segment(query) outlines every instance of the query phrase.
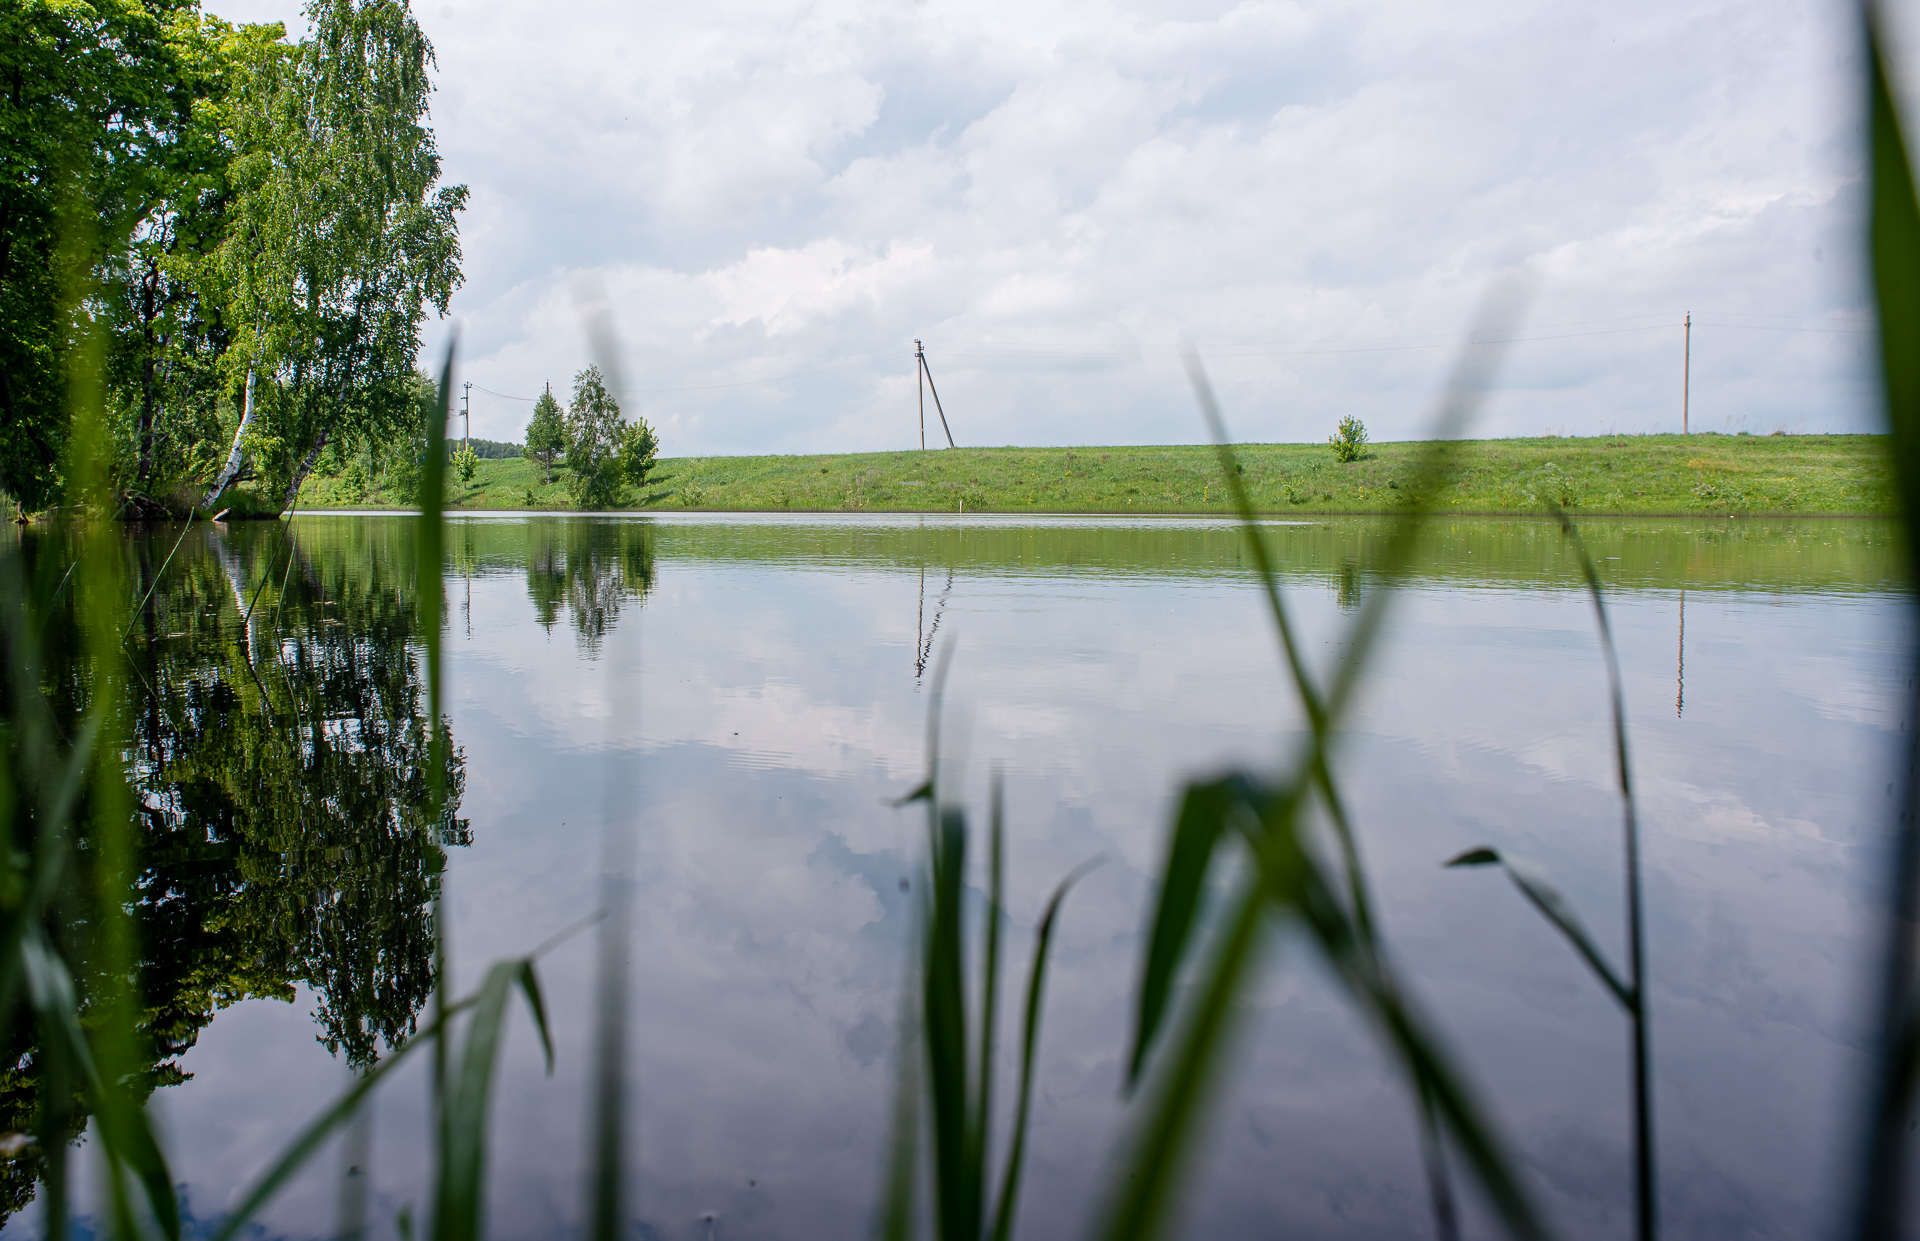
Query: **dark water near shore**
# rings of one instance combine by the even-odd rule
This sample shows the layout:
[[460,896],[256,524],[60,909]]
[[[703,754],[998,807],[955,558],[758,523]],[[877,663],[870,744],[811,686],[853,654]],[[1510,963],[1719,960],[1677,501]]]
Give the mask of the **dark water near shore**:
[[[1215,520],[486,518],[449,523],[448,713],[460,755],[445,886],[456,988],[577,921],[594,903],[604,823],[635,834],[632,1203],[644,1237],[864,1236],[878,1184],[918,817],[886,805],[921,779],[931,658],[952,643],[949,734],[976,807],[996,766],[1007,772],[1012,959],[1023,962],[1039,907],[1061,874],[1095,854],[1109,859],[1070,899],[1057,937],[1021,1228],[1031,1238],[1079,1232],[1125,1116],[1117,1094],[1145,906],[1180,780],[1227,764],[1270,765],[1300,725],[1238,530]],[[1805,1237],[1831,1229],[1859,1056],[1864,910],[1885,830],[1911,627],[1894,526],[1870,521],[1614,521],[1583,527],[1612,595],[1647,842],[1651,988],[1664,1216],[1674,1237]],[[419,1013],[432,989],[420,678],[409,517],[320,516],[214,530],[133,533],[155,600],[132,634],[142,698],[130,760],[145,803],[144,955],[171,1075],[152,1100],[195,1216],[214,1218],[276,1149]],[[1601,663],[1575,565],[1546,521],[1441,521],[1419,558],[1338,760],[1396,954],[1466,1061],[1568,1236],[1625,1236],[1630,1226],[1626,1026],[1580,965],[1497,874],[1441,871],[1438,862],[1473,844],[1509,847],[1543,862],[1609,947],[1621,939],[1620,853]],[[1411,1110],[1387,1063],[1300,946],[1282,936],[1268,961],[1185,1213],[1185,1235],[1430,1236]],[[582,1203],[591,940],[577,938],[543,963],[559,1063],[548,1078],[524,1021],[509,1035],[495,1144],[491,1236],[545,1238],[575,1226]],[[1375,588],[1382,523],[1345,519],[1265,526],[1312,650],[1329,659],[1356,604]],[[426,1207],[426,1081],[405,1071],[380,1095],[368,1173],[381,1236],[404,1204]],[[342,1163],[329,1156],[267,1212],[271,1235],[331,1236]],[[29,1206],[6,1235],[33,1235]]]

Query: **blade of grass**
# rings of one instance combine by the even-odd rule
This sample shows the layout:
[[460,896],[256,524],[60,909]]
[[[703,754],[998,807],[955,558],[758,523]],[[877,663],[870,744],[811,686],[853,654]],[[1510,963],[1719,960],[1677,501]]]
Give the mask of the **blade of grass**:
[[[1882,389],[1899,509],[1905,531],[1910,580],[1920,580],[1914,549],[1920,548],[1920,207],[1883,37],[1884,21],[1879,5],[1868,0],[1860,6],[1867,66],[1868,158],[1870,174],[1869,261],[1878,311]],[[1914,1007],[1916,923],[1920,921],[1920,667],[1910,669],[1903,799],[1886,868],[1892,879],[1883,911],[1875,1034],[1877,1046],[1862,1112],[1861,1167],[1853,1224],[1862,1241],[1892,1241],[1904,1234],[1906,1146],[1912,1104],[1910,1060],[1902,1044]]]
[[[444,810],[448,742],[442,723],[443,679],[441,629],[443,610],[443,503],[446,423],[451,413],[451,388],[458,333],[448,342],[435,404],[426,414],[427,451],[420,483],[421,512],[416,521],[416,622],[423,640],[428,691],[429,759],[429,820],[437,836]],[[432,917],[434,940],[434,1027],[441,1032],[435,1039],[430,1087],[436,1151],[443,1166],[452,1141],[446,1098],[449,1084],[446,1042],[446,998],[453,985],[446,931],[446,872],[443,855],[437,868]],[[439,851],[441,842],[435,838],[429,846]]]
[[242,1196],[239,1203],[212,1231],[208,1241],[231,1241],[253,1225],[254,1215],[320,1150],[325,1142],[352,1117],[363,1100],[420,1046],[438,1045],[448,1021],[474,1004],[475,996],[445,1004],[443,1012],[374,1067],[307,1126]]
[[[1252,960],[1251,946],[1265,894],[1256,882],[1236,897],[1221,935],[1221,946],[1195,990],[1195,1013],[1163,1068],[1167,1084],[1157,1090],[1115,1185],[1102,1232],[1115,1239],[1153,1237],[1164,1227],[1201,1111],[1198,1100],[1201,1089],[1211,1081],[1228,1025],[1225,1016]],[[1516,285],[1496,285],[1477,316],[1474,341],[1456,364],[1437,421],[1435,442],[1416,459],[1412,506],[1397,523],[1384,555],[1383,576],[1391,583],[1404,573],[1431,493],[1445,477],[1450,453],[1446,441],[1459,434],[1489,381],[1498,356],[1497,343],[1507,338],[1523,299]],[[1376,591],[1361,607],[1324,700],[1325,728],[1311,730],[1292,769],[1311,781],[1324,762],[1334,731],[1352,697],[1382,625],[1391,591]],[[1297,782],[1284,786],[1267,830],[1292,829],[1306,790]],[[1313,690],[1310,683],[1301,683],[1303,698]]]
[[1542,868],[1528,859],[1482,846],[1462,853],[1444,863],[1448,868],[1492,865],[1502,867],[1515,886],[1571,944],[1617,1001],[1630,1013],[1636,1008],[1636,999],[1629,985],[1619,977],[1576,913]]
[[434,1221],[435,1241],[474,1241],[480,1234],[485,1202],[487,1139],[497,1060],[508,1000],[516,986],[523,990],[551,1066],[551,1048],[537,981],[529,961],[522,959],[497,962],[490,969],[474,1003],[467,1029],[461,1067],[446,1099],[450,1143],[442,1155]]
[[92,514],[115,511],[110,472],[113,450],[106,429],[101,387],[104,343],[91,327],[82,331],[69,390],[73,400],[70,470],[87,517],[81,537],[78,609],[84,625],[90,668],[89,692],[101,717],[100,743],[89,747],[93,762],[88,824],[92,881],[93,1065],[89,1091],[102,1147],[101,1169],[117,1230],[131,1236],[137,1228],[127,1194],[127,1173],[136,1179],[161,1234],[172,1241],[179,1237],[179,1215],[170,1175],[135,1091],[145,1069],[137,1042],[139,1021],[137,929],[130,913],[131,879],[137,864],[132,836],[133,800],[120,762],[128,693],[121,619],[127,599],[120,557],[122,537],[115,521],[100,522]]
[[1135,1032],[1126,1081],[1129,1091],[1137,1086],[1148,1055],[1158,1035],[1172,991],[1173,980],[1189,946],[1198,912],[1205,877],[1222,834],[1224,803],[1234,794],[1221,783],[1189,785],[1178,813],[1154,908],[1154,920],[1138,986]]
[[1033,1078],[1048,961],[1058,913],[1070,888],[1105,860],[1098,857],[1080,865],[1059,884],[1049,900],[1039,924],[1026,993],[1021,1060],[1021,1072],[1009,1148],[999,1192],[992,1241],[1011,1241],[1024,1161]]
[[909,923],[917,928],[910,936],[897,1026],[894,1107],[890,1127],[884,1202],[874,1230],[880,1241],[908,1241],[912,1231],[919,1166],[921,1039],[913,1001],[918,991],[918,963],[921,957],[918,927],[922,920],[915,917]]
[[1303,848],[1293,821],[1294,800],[1281,791],[1230,817],[1253,849],[1261,879],[1274,906],[1298,917],[1311,932],[1322,952],[1411,1078],[1416,1090],[1430,1101],[1510,1233],[1523,1238],[1544,1238],[1551,1234],[1514,1169],[1514,1163],[1446,1054],[1438,1036],[1418,1014],[1378,957],[1365,951],[1354,926],[1312,855]]
[[[988,887],[977,1077],[977,1101],[974,1108],[968,1157],[970,1166],[980,1170],[978,1181],[984,1191],[986,1169],[989,1165],[989,1133],[992,1122],[992,1107],[1001,921],[1005,907],[1004,882],[1004,778],[997,766],[991,778]],[[982,1220],[986,1216],[983,1201]]]
[[1617,784],[1622,808],[1628,951],[1628,988],[1631,994],[1632,1074],[1634,1093],[1637,1234],[1642,1241],[1652,1241],[1657,1235],[1657,1192],[1649,1029],[1649,1006],[1645,984],[1645,916],[1636,802],[1632,782],[1622,676],[1598,569],[1575,525],[1560,507],[1549,498],[1548,506],[1558,519],[1564,536],[1575,550],[1594,610],[1596,626],[1608,677]]
[[973,1241],[979,1236],[981,1203],[972,1154],[965,984],[965,957],[962,921],[966,835],[964,818],[958,809],[949,808],[940,812],[937,846],[932,858],[924,972],[924,1011],[928,1082],[930,1087],[937,1234],[944,1241]]

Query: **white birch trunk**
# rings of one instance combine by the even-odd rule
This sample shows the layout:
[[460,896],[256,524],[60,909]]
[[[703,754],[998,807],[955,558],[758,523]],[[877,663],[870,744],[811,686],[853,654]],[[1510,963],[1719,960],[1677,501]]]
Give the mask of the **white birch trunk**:
[[254,416],[254,397],[255,371],[250,365],[244,391],[242,416],[226,463],[201,501],[200,508],[209,509],[231,484],[241,465],[243,454],[243,444]]

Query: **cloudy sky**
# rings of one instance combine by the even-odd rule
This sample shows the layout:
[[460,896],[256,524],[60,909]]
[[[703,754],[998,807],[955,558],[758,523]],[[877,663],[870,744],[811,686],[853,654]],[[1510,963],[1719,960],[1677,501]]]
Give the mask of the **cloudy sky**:
[[[1834,0],[1632,0],[1590,8],[1524,0],[1305,2],[1209,0],[711,0],[698,6],[425,0],[415,8],[439,55],[434,118],[448,178],[473,187],[463,230],[466,284],[453,303],[476,436],[518,439],[542,384],[563,393],[589,357],[579,305],[604,298],[619,329],[626,403],[660,428],[666,454],[881,450],[918,443],[913,340],[922,338],[955,436],[962,445],[1193,442],[1203,434],[1177,360],[1183,337],[1200,347],[1238,438],[1312,441],[1355,412],[1379,440],[1417,436],[1478,297],[1509,266],[1531,272],[1536,293],[1477,431],[1498,436],[1680,429],[1684,315],[1692,313],[1692,428],[1815,431],[1870,425],[1856,233],[1860,191],[1851,6]],[[210,12],[304,28],[297,0],[207,0]]]

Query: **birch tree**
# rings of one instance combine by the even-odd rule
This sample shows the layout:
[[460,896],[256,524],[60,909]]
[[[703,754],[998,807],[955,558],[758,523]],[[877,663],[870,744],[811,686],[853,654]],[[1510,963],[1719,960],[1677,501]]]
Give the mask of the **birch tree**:
[[428,306],[442,314],[461,281],[456,217],[467,199],[466,186],[436,187],[441,164],[427,118],[433,51],[404,0],[309,0],[312,33],[282,58],[263,60],[236,100],[235,217],[223,250],[237,354],[251,377],[227,458],[201,502],[210,508],[248,460],[284,511],[330,444],[345,454],[410,422],[413,367]]

